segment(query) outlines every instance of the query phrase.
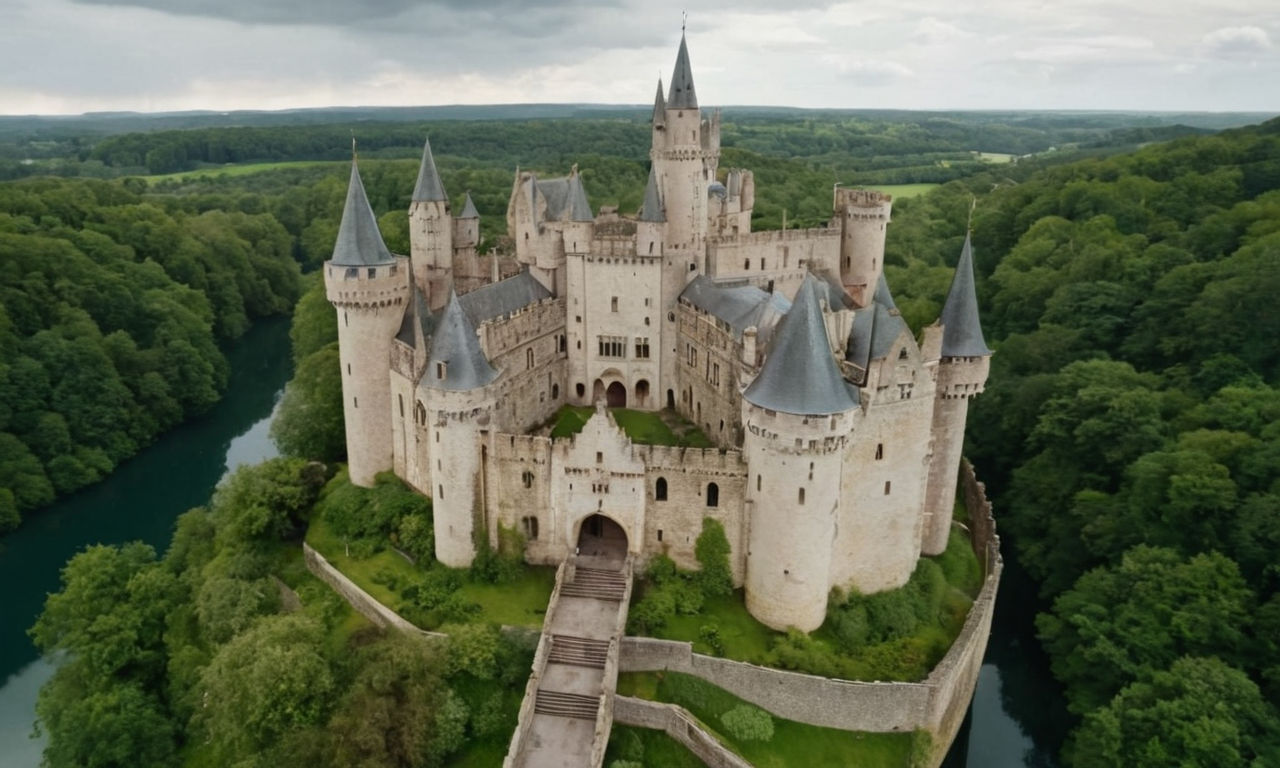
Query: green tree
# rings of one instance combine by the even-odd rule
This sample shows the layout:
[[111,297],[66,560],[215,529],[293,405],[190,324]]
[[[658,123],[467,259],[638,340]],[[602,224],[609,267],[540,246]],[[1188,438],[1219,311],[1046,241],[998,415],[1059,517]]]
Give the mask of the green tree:
[[344,457],[346,452],[342,402],[341,371],[338,348],[336,341],[308,356],[299,363],[296,374],[287,386],[277,414],[270,428],[271,436],[283,452],[289,455],[327,461],[337,461]]
[[730,546],[721,523],[711,517],[704,517],[701,531],[695,543],[695,556],[700,566],[696,579],[705,596],[729,595],[733,590],[731,569],[729,564]]

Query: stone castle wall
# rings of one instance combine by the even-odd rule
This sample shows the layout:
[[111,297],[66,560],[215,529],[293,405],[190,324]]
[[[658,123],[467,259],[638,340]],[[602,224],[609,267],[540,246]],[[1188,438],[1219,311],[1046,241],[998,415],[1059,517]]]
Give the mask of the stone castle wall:
[[740,445],[742,436],[740,394],[743,384],[740,380],[741,345],[719,320],[682,302],[677,311],[679,334],[677,371],[679,390],[675,399],[678,412],[701,429],[712,440],[724,447]]
[[621,724],[661,730],[688,749],[710,768],[751,768],[751,764],[730,750],[703,729],[698,720],[682,707],[625,696],[616,696],[613,701],[614,721]]
[[744,234],[724,239],[713,239],[708,244],[707,275],[717,278],[738,277],[788,271],[808,266],[816,271],[824,269],[834,270],[838,265],[841,232],[835,228],[819,227],[806,229],[772,230]]

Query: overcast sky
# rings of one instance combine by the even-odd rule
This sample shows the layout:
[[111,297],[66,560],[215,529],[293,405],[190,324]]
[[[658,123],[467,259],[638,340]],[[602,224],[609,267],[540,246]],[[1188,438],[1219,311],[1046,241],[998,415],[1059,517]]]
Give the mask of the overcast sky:
[[1280,111],[1280,0],[891,0],[844,2],[796,0],[701,4],[660,0],[435,0],[0,0],[0,114],[73,113],[104,110],[261,109],[346,105],[420,105],[537,102],[647,103],[658,75],[668,79],[679,40],[682,8],[689,7],[688,38],[697,91],[702,106],[729,105],[935,109],[1025,108]]

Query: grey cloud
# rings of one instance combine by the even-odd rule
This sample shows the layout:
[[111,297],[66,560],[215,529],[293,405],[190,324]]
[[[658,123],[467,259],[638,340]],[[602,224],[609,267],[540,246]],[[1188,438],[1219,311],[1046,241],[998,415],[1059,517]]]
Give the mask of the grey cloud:
[[1209,55],[1224,58],[1244,58],[1264,54],[1272,45],[1266,30],[1256,26],[1240,26],[1238,27],[1225,27],[1210,32],[1203,37],[1202,43]]
[[570,0],[531,7],[519,0],[433,0],[427,3],[420,0],[322,0],[74,0],[79,3],[89,5],[139,7],[178,15],[202,17],[257,24],[300,24],[333,25],[360,24],[392,19],[421,8],[453,14],[462,13],[490,15],[495,19],[518,17],[531,11],[545,10],[547,6],[580,7],[601,5],[590,0]]

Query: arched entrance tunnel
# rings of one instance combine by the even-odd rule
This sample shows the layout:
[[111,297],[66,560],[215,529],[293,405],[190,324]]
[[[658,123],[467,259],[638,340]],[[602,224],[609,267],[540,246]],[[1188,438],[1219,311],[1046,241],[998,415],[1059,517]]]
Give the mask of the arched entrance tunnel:
[[627,535],[623,528],[615,521],[603,515],[593,514],[582,521],[579,531],[577,547],[580,562],[586,558],[598,559],[602,561],[608,561],[607,565],[619,568],[627,555]]
[[627,404],[627,393],[625,385],[619,382],[613,382],[607,388],[606,392],[607,406],[611,408],[620,407],[624,408]]

